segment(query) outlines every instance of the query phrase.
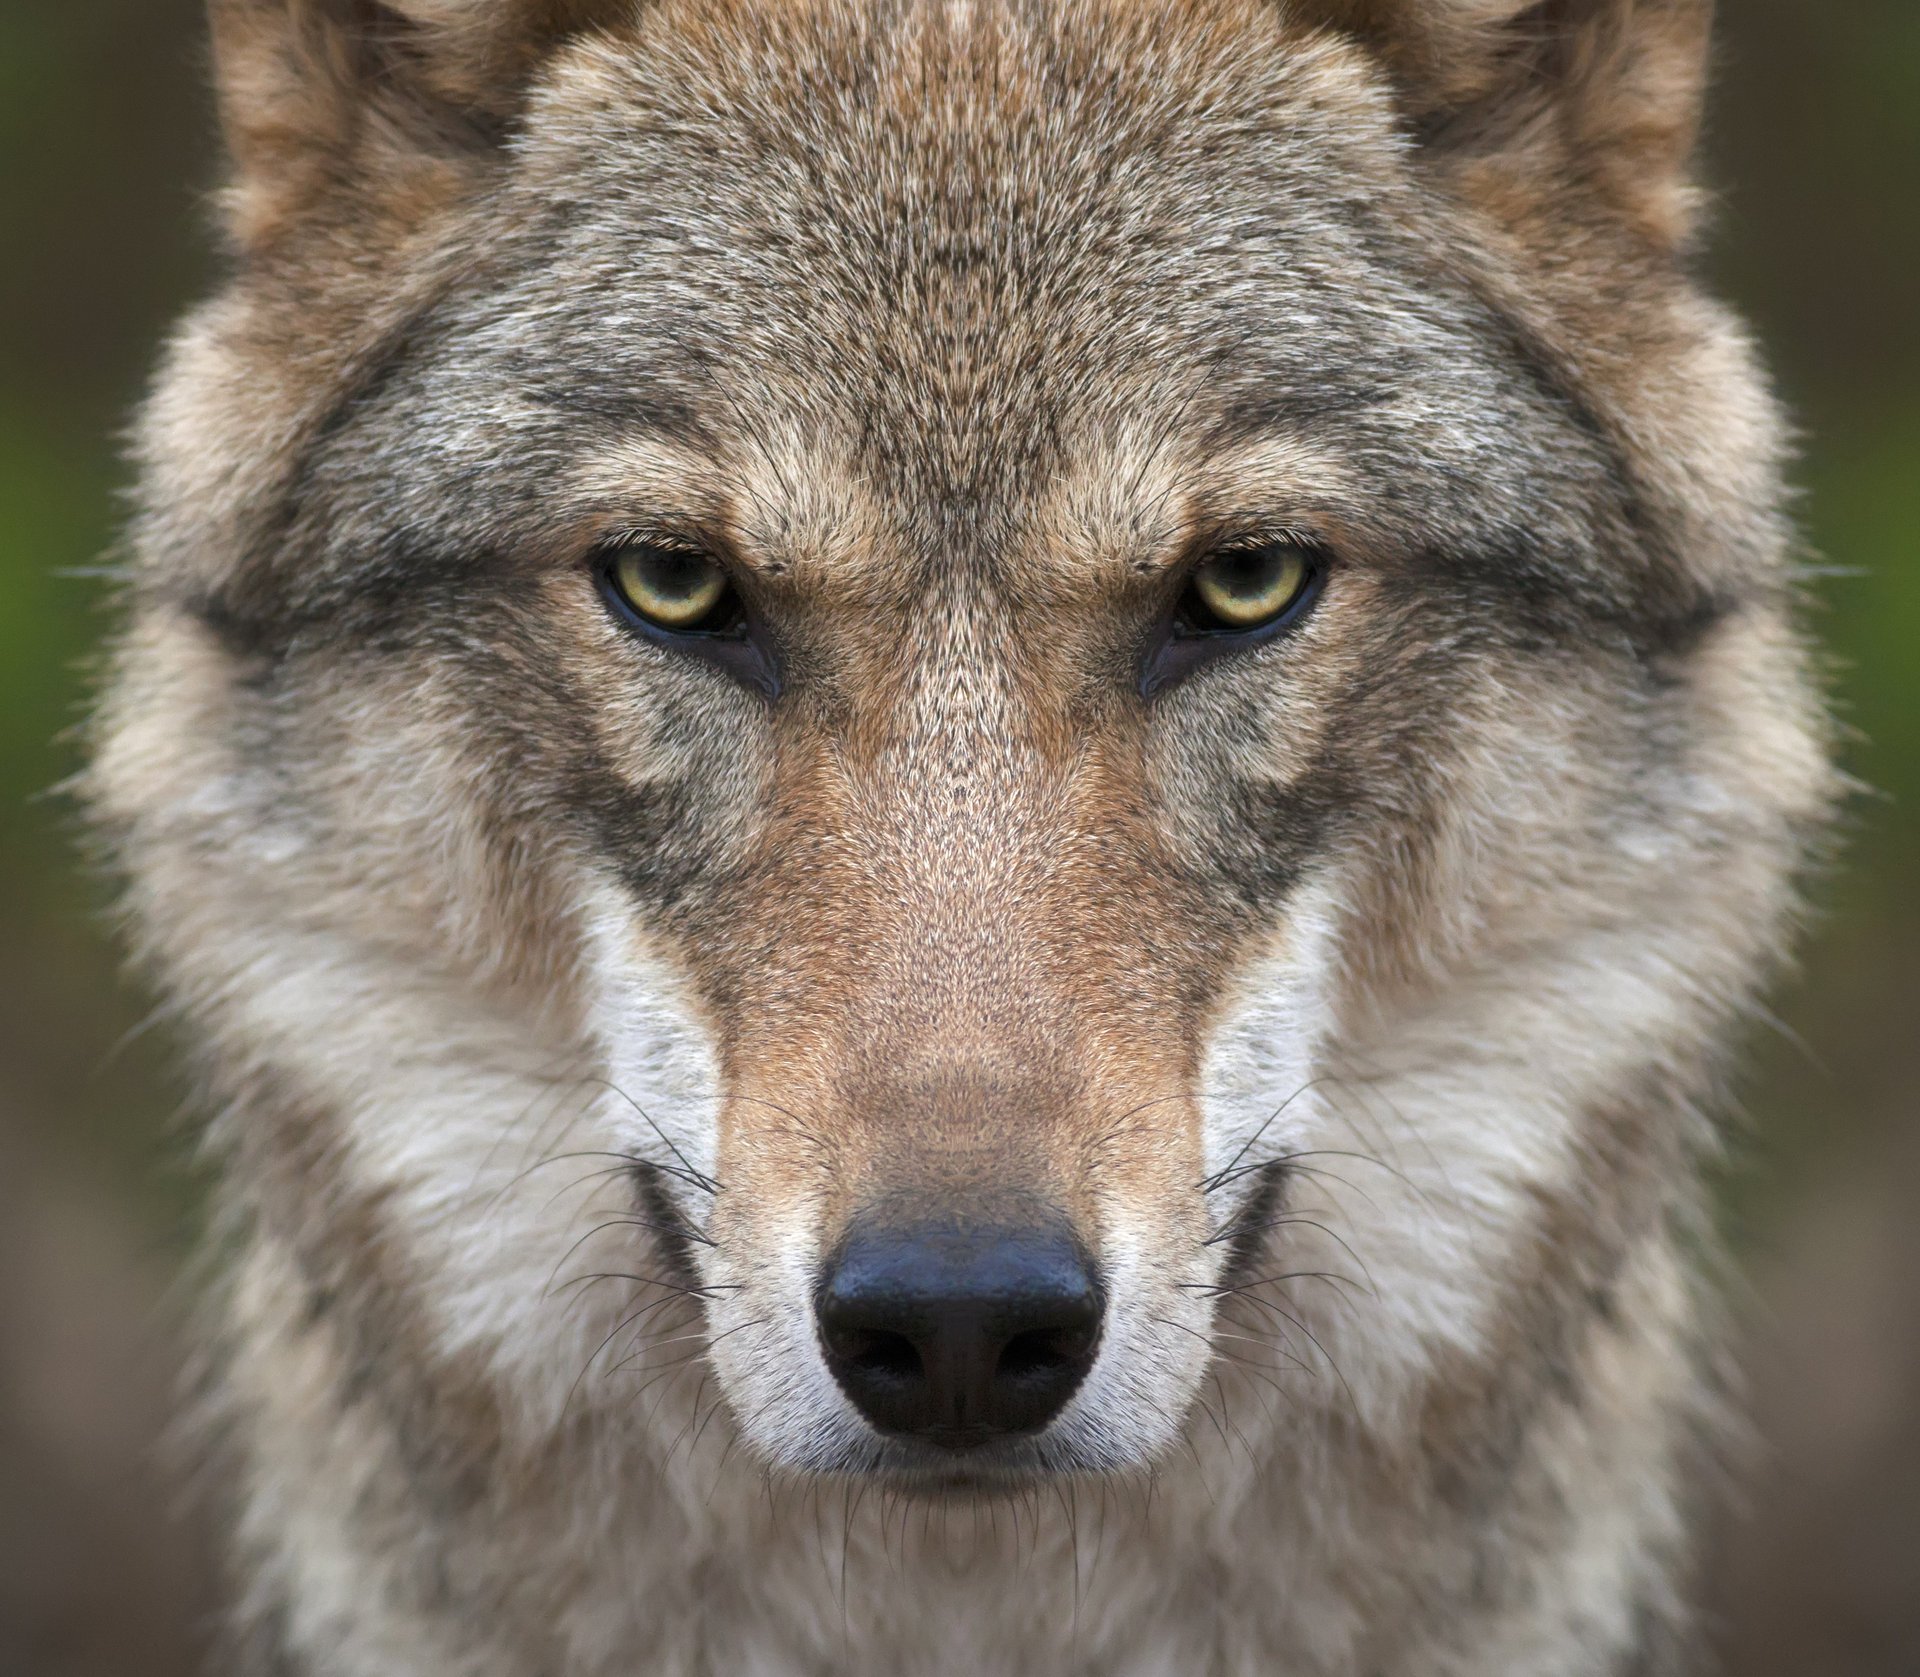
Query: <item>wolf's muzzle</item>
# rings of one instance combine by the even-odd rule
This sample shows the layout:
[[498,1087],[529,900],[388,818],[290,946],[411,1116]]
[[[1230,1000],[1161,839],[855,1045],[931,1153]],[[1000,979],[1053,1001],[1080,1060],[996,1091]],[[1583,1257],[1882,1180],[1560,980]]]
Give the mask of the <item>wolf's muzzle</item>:
[[815,1300],[819,1332],[827,1363],[847,1396],[881,1432],[959,1451],[1043,1429],[1062,1409],[1092,1367],[1100,1336],[1105,1300],[1091,1261],[1071,1233],[1056,1223],[1014,1228],[871,1222],[856,1223],[827,1267]]

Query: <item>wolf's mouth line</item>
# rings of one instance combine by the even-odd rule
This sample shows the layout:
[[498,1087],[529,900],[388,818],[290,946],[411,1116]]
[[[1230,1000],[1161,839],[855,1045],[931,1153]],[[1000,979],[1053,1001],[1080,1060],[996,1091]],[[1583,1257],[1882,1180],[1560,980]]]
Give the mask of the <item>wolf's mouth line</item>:
[[692,1249],[703,1240],[666,1186],[663,1171],[649,1161],[635,1160],[630,1171],[640,1209],[651,1222],[659,1247],[660,1261],[665,1275],[697,1297],[704,1291]]
[[1002,1439],[959,1455],[904,1440],[874,1440],[846,1448],[838,1460],[817,1462],[802,1470],[821,1480],[885,1484],[892,1492],[934,1499],[956,1494],[991,1497],[1020,1495],[1042,1486],[1074,1480],[1110,1482],[1138,1468],[1092,1459],[1071,1446],[1044,1435]]
[[1218,1283],[1208,1290],[1221,1295],[1251,1281],[1254,1264],[1265,1247],[1267,1237],[1284,1218],[1283,1200],[1292,1175],[1290,1159],[1284,1157],[1255,1166],[1256,1185],[1242,1207],[1210,1241],[1227,1240],[1230,1249]]

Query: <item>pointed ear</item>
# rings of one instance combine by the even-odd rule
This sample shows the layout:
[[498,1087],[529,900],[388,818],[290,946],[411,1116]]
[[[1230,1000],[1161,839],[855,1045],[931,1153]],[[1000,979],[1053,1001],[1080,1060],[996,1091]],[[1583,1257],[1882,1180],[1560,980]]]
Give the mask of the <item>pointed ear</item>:
[[1710,35],[1712,0],[1292,0],[1296,14],[1354,34],[1384,61],[1418,130],[1435,150],[1451,150],[1466,162],[1529,175],[1536,190],[1546,175],[1593,189],[1647,238],[1670,248],[1684,241],[1695,219],[1690,165],[1698,133]]
[[262,243],[328,191],[406,192],[406,184],[458,169],[496,146],[544,58],[576,32],[631,20],[639,0],[211,0],[210,9],[223,127],[237,176],[229,200],[232,229],[244,247]]

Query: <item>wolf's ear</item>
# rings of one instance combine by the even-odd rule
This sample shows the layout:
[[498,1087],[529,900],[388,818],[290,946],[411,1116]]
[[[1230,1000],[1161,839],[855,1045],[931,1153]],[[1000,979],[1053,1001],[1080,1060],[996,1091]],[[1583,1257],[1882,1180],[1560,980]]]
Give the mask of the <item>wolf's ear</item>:
[[1367,44],[1388,65],[1410,118],[1432,147],[1453,151],[1497,192],[1503,179],[1535,192],[1574,180],[1598,193],[1645,235],[1664,246],[1678,245],[1692,228],[1694,195],[1688,171],[1699,127],[1711,24],[1712,0],[1290,0],[1295,15],[1342,29]]
[[224,131],[237,174],[230,200],[235,235],[246,245],[260,242],[329,190],[407,194],[407,185],[470,161],[496,144],[544,58],[575,33],[632,20],[641,0],[209,0]]

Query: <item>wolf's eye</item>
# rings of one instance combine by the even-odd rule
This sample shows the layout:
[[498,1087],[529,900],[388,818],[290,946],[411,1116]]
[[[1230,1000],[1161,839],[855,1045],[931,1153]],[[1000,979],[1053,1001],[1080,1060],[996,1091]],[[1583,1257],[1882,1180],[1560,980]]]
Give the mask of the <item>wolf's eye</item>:
[[696,549],[632,541],[613,549],[604,562],[604,583],[620,604],[654,627],[678,633],[715,632],[731,627],[738,616],[738,607],[724,569],[708,555]]
[[593,575],[610,612],[638,638],[718,667],[771,700],[778,697],[782,687],[779,654],[763,624],[731,582],[725,568],[701,548],[676,543],[628,540],[600,549],[592,561]]
[[1257,646],[1278,637],[1305,614],[1319,594],[1327,569],[1326,554],[1312,543],[1291,539],[1217,549],[1202,560],[1192,573],[1169,618],[1163,618],[1139,670],[1139,692],[1148,699],[1215,658]]
[[1304,601],[1316,577],[1316,556],[1312,548],[1290,540],[1223,550],[1208,557],[1195,569],[1181,607],[1182,627],[1191,633],[1248,633],[1275,623]]

